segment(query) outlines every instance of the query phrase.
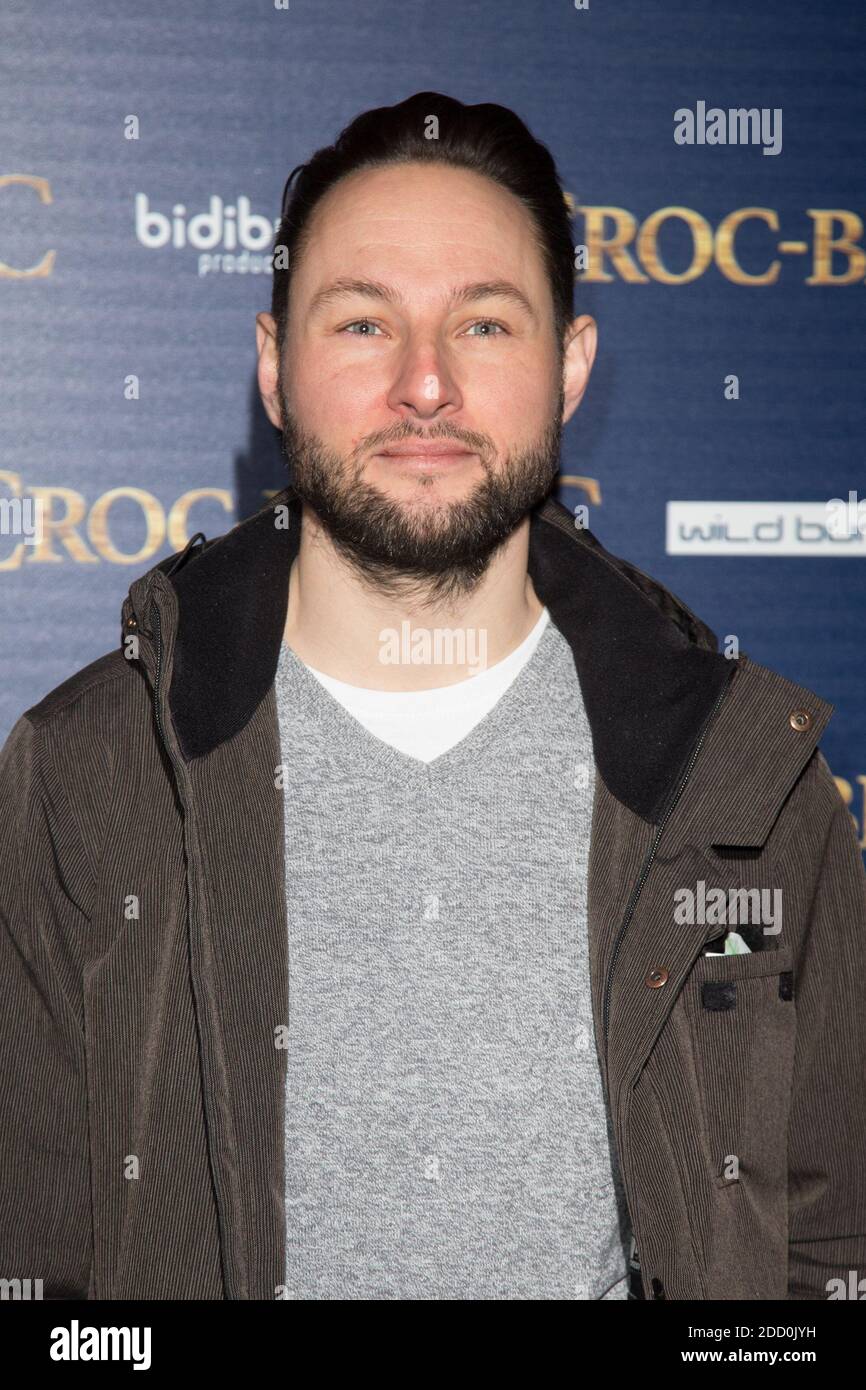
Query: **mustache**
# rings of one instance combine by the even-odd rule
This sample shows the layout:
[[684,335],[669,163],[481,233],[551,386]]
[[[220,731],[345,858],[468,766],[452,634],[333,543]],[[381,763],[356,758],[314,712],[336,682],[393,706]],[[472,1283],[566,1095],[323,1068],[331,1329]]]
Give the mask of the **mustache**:
[[353,453],[356,457],[368,452],[380,452],[409,441],[418,441],[422,443],[449,441],[487,457],[494,452],[492,442],[484,436],[450,426],[441,426],[422,432],[410,426],[395,430],[372,435],[357,446]]

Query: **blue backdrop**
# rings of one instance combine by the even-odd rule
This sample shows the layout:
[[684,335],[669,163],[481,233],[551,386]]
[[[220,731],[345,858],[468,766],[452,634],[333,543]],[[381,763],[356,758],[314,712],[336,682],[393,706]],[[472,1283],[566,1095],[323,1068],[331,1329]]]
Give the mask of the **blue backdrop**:
[[[864,234],[866,4],[746,3],[545,0],[532,4],[406,0],[188,0],[184,3],[8,4],[3,21],[0,150],[1,499],[42,499],[46,528],[41,544],[0,533],[0,739],[27,705],[120,640],[119,609],[131,579],[200,529],[212,537],[249,513],[285,481],[277,440],[255,392],[254,313],[270,307],[269,251],[286,174],[360,111],[427,89],[512,106],[554,153],[574,209],[574,245],[587,247],[588,269],[576,288],[576,308],[598,317],[601,346],[589,393],[564,435],[561,500],[589,504],[589,525],[601,541],[671,587],[724,638],[733,634],[749,655],[810,687],[837,707],[822,745],[865,842],[866,759],[863,535],[815,543],[832,498],[864,498]],[[712,143],[716,110],[754,109],[777,123],[773,142]],[[678,503],[696,503],[683,525]]]

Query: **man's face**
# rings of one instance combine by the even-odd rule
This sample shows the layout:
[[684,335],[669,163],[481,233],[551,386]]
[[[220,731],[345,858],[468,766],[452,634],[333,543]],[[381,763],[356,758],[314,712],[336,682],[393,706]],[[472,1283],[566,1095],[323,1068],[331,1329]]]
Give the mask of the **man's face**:
[[[416,163],[354,173],[328,193],[313,213],[311,239],[293,272],[285,348],[273,390],[273,344],[259,318],[260,384],[269,417],[283,428],[283,445],[295,487],[349,563],[383,588],[414,580],[439,595],[466,592],[479,580],[496,548],[547,494],[557,473],[564,404],[562,358],[554,336],[552,295],[529,216],[520,202],[497,184],[470,171]],[[404,452],[427,443],[463,452],[423,457]]]

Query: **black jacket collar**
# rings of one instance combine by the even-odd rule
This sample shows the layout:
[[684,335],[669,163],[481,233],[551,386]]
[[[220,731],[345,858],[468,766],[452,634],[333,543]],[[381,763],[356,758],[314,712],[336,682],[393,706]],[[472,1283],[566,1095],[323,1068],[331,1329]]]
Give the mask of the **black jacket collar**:
[[[612,794],[647,822],[657,823],[705,723],[737,664],[716,652],[716,636],[663,586],[606,550],[587,529],[577,529],[567,508],[550,498],[531,517],[528,567],[536,593],[571,646],[592,735],[594,756],[601,777]],[[188,760],[204,756],[243,729],[274,681],[287,610],[289,570],[300,543],[301,502],[289,486],[255,514],[224,535],[194,550],[195,536],[186,549],[155,566],[169,576],[178,600],[178,620],[169,703],[182,754]],[[288,526],[275,526],[276,506],[287,507]]]

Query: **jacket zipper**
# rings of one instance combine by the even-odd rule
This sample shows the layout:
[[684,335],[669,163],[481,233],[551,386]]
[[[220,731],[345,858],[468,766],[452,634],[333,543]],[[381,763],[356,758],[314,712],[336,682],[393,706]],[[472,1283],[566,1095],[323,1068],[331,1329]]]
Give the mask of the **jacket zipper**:
[[705,720],[683,776],[664,813],[631,893],[624,917],[615,939],[607,973],[603,998],[603,1035],[606,1072],[608,1064],[608,1043],[610,1004],[613,972],[622,943],[666,825],[677,804],[688,781],[711,724],[730,686],[731,678],[737,667],[733,667],[709,714]]
[[157,638],[157,659],[154,683],[154,691],[155,713],[157,728],[167,752],[169,752],[162,723],[160,704],[160,692],[162,661],[162,647],[161,620],[157,604],[152,599],[151,606],[151,612]]
[[[160,710],[160,694],[163,650],[160,613],[155,601],[151,600],[151,613],[156,636],[157,659],[154,680],[154,698],[157,729],[172,766],[183,806],[186,811],[186,804],[183,799],[182,790],[183,779],[180,775],[176,761],[166,738]],[[220,1232],[220,1260],[222,1271],[222,1276],[227,1298],[233,1297],[229,1292],[229,1277],[225,1266],[224,1253],[223,1212],[228,1211],[228,1204],[214,1165],[211,1165],[211,1171],[217,1203]],[[189,909],[191,915],[194,898],[191,882],[188,887]],[[188,865],[188,871],[191,877],[192,867]]]

